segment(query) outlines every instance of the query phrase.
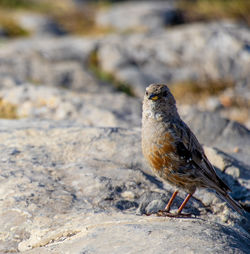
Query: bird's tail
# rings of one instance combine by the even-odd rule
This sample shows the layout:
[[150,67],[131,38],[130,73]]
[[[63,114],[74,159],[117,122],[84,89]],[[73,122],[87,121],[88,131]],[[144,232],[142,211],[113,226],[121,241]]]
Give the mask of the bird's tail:
[[225,193],[217,192],[218,195],[229,204],[230,207],[232,208],[241,215],[245,216],[244,215],[244,210],[240,204],[236,201],[227,193]]

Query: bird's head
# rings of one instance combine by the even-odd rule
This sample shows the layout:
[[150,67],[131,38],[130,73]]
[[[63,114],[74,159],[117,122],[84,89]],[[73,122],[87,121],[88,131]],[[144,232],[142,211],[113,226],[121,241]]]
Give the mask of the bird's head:
[[176,102],[172,94],[166,84],[150,84],[146,89],[143,102],[143,111],[151,112],[153,115],[160,114],[168,114],[175,113],[172,111],[176,111]]

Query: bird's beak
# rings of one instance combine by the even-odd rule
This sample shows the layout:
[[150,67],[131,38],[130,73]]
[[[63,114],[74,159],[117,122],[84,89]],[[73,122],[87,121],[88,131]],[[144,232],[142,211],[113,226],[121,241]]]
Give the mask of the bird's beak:
[[159,97],[157,95],[153,94],[152,94],[147,98],[154,101],[158,100]]

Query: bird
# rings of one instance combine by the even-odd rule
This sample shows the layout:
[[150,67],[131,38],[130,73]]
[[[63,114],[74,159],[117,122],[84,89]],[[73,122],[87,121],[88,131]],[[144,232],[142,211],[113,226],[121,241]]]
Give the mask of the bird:
[[[214,190],[220,198],[224,199],[233,209],[241,215],[243,215],[244,211],[240,204],[231,197],[228,192],[232,192],[228,186],[217,174],[214,168],[208,159],[201,145],[196,137],[188,126],[181,118],[177,110],[176,101],[174,97],[166,84],[151,84],[146,89],[143,101],[141,138],[142,142],[142,151],[145,158],[156,176],[176,187],[176,189],[167,204],[164,210],[158,211],[157,216],[183,217],[192,215],[182,213],[183,209],[195,192],[197,188],[206,188]],[[170,213],[171,206],[180,189],[187,193],[186,197],[175,213]]]

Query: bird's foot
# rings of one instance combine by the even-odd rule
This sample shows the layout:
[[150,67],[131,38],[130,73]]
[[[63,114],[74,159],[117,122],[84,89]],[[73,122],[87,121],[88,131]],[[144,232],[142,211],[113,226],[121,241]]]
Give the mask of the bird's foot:
[[166,210],[158,210],[160,211],[153,213],[149,213],[145,215],[149,216],[153,214],[156,214],[156,216],[161,217],[167,217],[182,218],[191,218],[192,216],[192,214],[190,213],[172,213]]

